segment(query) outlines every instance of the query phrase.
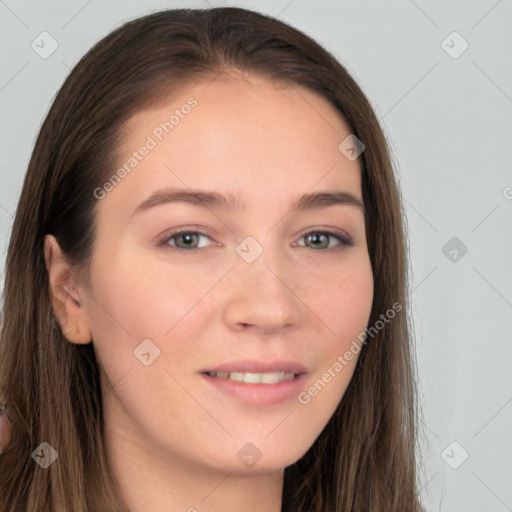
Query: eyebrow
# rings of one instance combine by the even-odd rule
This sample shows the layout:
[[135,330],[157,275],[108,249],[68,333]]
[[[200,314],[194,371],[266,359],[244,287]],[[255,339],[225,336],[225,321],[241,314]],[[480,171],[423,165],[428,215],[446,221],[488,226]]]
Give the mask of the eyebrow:
[[[237,212],[245,210],[245,206],[238,197],[232,194],[222,194],[215,191],[211,191],[195,189],[186,189],[165,188],[154,192],[140,204],[136,208],[132,213],[131,216],[148,210],[159,205],[174,203],[186,203],[205,208],[211,208],[221,210]],[[324,191],[326,192],[309,193],[305,194],[294,200],[291,210],[299,212],[336,205],[344,205],[356,207],[360,209],[364,212],[364,205],[361,200],[349,192],[343,191]]]

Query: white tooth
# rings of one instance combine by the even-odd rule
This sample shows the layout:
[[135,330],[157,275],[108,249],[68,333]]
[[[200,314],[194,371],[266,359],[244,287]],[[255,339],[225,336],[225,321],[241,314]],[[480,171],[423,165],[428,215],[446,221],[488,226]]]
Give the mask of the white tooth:
[[243,381],[247,383],[261,383],[261,380],[263,375],[259,373],[244,373],[243,376]]
[[279,374],[275,372],[273,373],[265,373],[261,375],[261,382],[267,384],[271,384],[275,383],[279,381]]
[[223,379],[229,379],[238,382],[242,382],[254,384],[258,383],[271,384],[284,381],[289,381],[295,379],[295,374],[292,372],[287,372],[282,371],[278,372],[259,373],[251,372],[208,372],[211,376]]

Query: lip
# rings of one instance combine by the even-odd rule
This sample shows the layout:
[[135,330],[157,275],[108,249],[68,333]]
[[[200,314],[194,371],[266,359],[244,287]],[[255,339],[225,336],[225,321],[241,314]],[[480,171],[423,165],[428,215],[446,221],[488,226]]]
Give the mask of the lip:
[[297,375],[307,374],[307,370],[305,366],[297,362],[289,360],[273,360],[269,361],[257,360],[241,360],[223,363],[219,365],[200,370],[200,373],[213,372],[241,372],[264,373],[277,372],[279,371],[292,372]]
[[[266,406],[282,404],[296,398],[304,386],[307,370],[302,364],[292,361],[279,360],[267,361],[246,360],[221,364],[204,370],[200,372],[201,378],[218,391],[245,404],[253,406]],[[282,381],[271,384],[239,382],[210,376],[205,372],[237,372],[268,373],[279,371],[292,372],[296,375],[292,381]]]

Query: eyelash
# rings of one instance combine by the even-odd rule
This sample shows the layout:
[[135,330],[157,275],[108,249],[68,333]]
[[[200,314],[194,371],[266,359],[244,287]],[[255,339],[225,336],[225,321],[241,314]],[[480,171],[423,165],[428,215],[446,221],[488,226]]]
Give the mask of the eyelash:
[[[317,249],[313,249],[311,250],[330,251],[335,251],[343,249],[343,247],[349,247],[354,245],[353,239],[349,236],[338,230],[326,229],[310,229],[300,233],[299,239],[303,239],[312,234],[327,236],[337,239],[340,243],[336,246],[331,248]],[[171,240],[185,234],[190,234],[202,236],[210,238],[207,234],[200,231],[196,231],[191,229],[182,229],[174,232],[167,233],[158,241],[157,245],[162,247],[168,250],[195,253],[207,247],[195,247],[187,249],[168,244]],[[300,246],[302,247],[309,248],[306,246]]]

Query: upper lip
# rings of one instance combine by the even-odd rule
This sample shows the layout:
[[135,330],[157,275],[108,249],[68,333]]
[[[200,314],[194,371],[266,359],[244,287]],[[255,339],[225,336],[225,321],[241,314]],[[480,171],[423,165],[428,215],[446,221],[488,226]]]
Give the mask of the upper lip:
[[241,360],[239,361],[232,361],[213,366],[200,371],[200,373],[215,372],[225,372],[229,373],[233,372],[254,373],[287,372],[291,372],[297,375],[307,373],[305,366],[297,362],[288,360]]

